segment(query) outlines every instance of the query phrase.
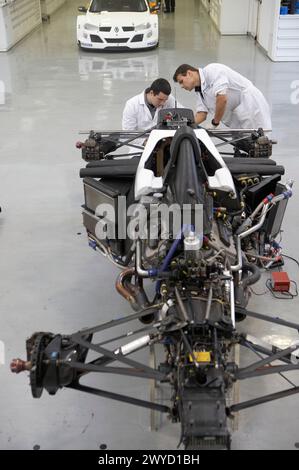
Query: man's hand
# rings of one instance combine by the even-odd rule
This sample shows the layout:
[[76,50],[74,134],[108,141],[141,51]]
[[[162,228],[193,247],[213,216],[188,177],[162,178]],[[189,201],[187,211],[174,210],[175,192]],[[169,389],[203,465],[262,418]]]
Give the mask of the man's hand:
[[207,116],[208,113],[204,112],[197,112],[195,115],[195,122],[196,124],[200,124],[206,120]]

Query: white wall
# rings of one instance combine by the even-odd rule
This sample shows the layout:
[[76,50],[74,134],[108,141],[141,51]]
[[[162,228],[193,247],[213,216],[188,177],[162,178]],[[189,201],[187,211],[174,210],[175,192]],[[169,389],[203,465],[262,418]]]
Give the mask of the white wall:
[[17,0],[0,6],[0,51],[6,51],[24,37],[42,22],[40,4],[40,0]]
[[252,35],[255,39],[255,37],[257,33],[257,20],[259,1],[257,0],[250,0],[249,9],[249,13],[248,32]]
[[245,35],[248,33],[249,13],[249,8],[251,0],[201,0],[201,2],[207,10],[212,20],[213,20],[221,34],[226,35]]
[[220,30],[222,34],[247,34],[248,30],[248,26],[249,8],[250,0],[221,0],[221,19]]
[[[47,15],[49,16],[59,8],[65,3],[65,0],[40,0],[41,2],[41,7],[42,15]],[[87,2],[82,2],[82,4],[86,3]]]

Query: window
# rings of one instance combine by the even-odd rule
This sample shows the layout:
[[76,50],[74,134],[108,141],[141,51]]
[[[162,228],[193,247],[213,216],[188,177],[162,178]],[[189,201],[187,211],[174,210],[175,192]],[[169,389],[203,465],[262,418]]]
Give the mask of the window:
[[147,5],[145,0],[93,0],[90,7],[89,11],[93,13],[98,13],[103,11],[114,12],[143,12],[147,11]]

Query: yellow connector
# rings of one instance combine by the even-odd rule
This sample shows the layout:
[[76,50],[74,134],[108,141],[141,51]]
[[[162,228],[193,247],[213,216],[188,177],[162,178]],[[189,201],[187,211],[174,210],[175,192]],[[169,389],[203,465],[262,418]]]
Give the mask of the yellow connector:
[[[197,363],[210,363],[211,361],[211,354],[210,352],[202,351],[194,351],[193,354],[195,359]],[[191,355],[189,355],[189,358],[190,362],[193,362],[193,359]]]

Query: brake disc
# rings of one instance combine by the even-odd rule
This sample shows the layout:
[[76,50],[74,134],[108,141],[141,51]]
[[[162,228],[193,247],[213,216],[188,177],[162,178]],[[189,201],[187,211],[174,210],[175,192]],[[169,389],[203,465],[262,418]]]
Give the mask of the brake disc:
[[43,381],[45,374],[46,370],[46,366],[43,361],[44,361],[44,353],[47,346],[52,339],[53,335],[46,333],[35,333],[27,342],[27,360],[31,362],[30,376],[30,381],[31,391],[34,398],[40,398],[42,394],[43,390]]

